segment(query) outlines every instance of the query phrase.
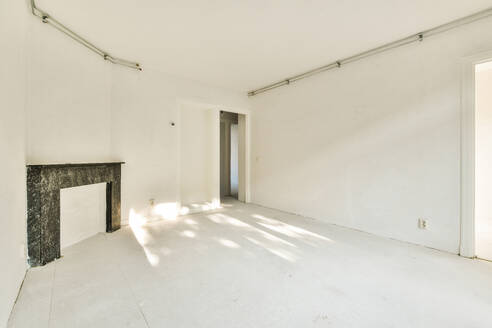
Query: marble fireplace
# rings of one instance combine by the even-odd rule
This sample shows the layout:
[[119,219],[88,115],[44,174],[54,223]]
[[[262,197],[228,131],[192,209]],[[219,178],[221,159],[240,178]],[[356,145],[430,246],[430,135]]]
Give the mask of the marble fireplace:
[[28,261],[31,266],[41,266],[61,257],[60,246],[60,189],[100,183],[106,183],[106,232],[114,232],[120,228],[121,220],[121,166],[125,162],[109,162],[103,163],[59,164],[27,165],[27,229]]

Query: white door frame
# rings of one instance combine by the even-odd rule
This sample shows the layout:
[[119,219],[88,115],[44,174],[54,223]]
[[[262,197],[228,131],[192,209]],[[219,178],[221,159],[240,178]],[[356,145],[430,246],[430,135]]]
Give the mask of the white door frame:
[[[238,114],[239,140],[243,139],[243,145],[239,144],[238,155],[239,168],[238,179],[238,200],[248,203],[251,203],[251,178],[250,174],[251,170],[250,154],[251,150],[251,112],[248,110],[225,108],[219,108],[219,111],[229,112]],[[219,179],[220,177],[220,171],[219,173]],[[240,130],[244,129],[244,131]]]
[[460,255],[466,257],[472,258],[476,256],[475,231],[475,146],[475,138],[476,132],[475,121],[476,117],[475,98],[475,65],[492,60],[492,51],[487,51],[463,59],[462,64],[462,86],[461,109],[461,184],[460,197],[461,201],[460,208],[461,227],[460,246]]
[[[211,103],[204,102],[200,100],[189,98],[178,98],[176,101],[177,108],[185,104],[197,105],[205,109],[214,109],[219,116],[219,123],[220,121],[220,111],[230,112],[244,115],[245,121],[245,131],[244,168],[243,172],[244,178],[244,200],[247,204],[251,202],[251,164],[250,160],[251,144],[251,112],[249,109],[225,106]],[[217,154],[217,163],[219,164],[216,168],[216,175],[217,179],[216,184],[216,194],[220,204],[220,148]],[[220,141],[220,124],[217,125],[217,130],[219,137],[219,143]],[[180,201],[178,197],[178,201],[181,206]],[[178,179],[178,187],[180,183]]]

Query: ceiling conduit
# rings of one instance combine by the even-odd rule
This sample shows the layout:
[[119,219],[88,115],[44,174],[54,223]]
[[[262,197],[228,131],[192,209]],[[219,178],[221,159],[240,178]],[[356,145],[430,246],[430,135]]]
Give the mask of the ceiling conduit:
[[55,28],[73,39],[86,47],[92,51],[99,55],[104,59],[114,64],[116,64],[142,71],[142,69],[139,63],[129,61],[119,58],[115,57],[111,55],[107,52],[99,48],[76,33],[71,30],[67,27],[55,19],[50,15],[46,12],[38,8],[35,3],[35,0],[30,0],[31,10],[33,15],[41,19],[43,23],[49,24]]
[[383,45],[331,63],[308,71],[279,81],[255,90],[249,91],[247,96],[253,96],[289,84],[325,71],[337,68],[349,63],[393,49],[412,43],[422,41],[427,37],[442,33],[455,28],[492,16],[492,8],[487,9],[479,12],[450,22],[427,30]]

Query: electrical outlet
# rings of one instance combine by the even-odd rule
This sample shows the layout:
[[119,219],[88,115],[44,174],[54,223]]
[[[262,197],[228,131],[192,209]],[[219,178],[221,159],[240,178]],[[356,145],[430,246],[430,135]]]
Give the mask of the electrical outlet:
[[424,229],[424,230],[428,228],[428,223],[427,219],[421,218],[419,218],[418,221],[418,228],[420,229]]

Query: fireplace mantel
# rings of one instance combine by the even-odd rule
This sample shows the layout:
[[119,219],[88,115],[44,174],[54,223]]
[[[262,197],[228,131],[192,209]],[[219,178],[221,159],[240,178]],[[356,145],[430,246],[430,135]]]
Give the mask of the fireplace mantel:
[[120,229],[121,215],[121,166],[125,162],[107,162],[103,163],[79,163],[57,164],[27,164],[27,228],[28,250],[28,261],[31,266],[37,266],[44,265],[60,257],[60,189],[80,186],[101,183],[106,183],[106,232],[112,232]]
[[113,165],[124,164],[126,163],[121,161],[117,161],[115,162],[110,162],[90,163],[63,163],[43,164],[44,163],[38,164],[27,164],[26,167],[47,167],[54,168],[59,167],[57,168],[64,167],[76,167],[97,166],[102,166]]

